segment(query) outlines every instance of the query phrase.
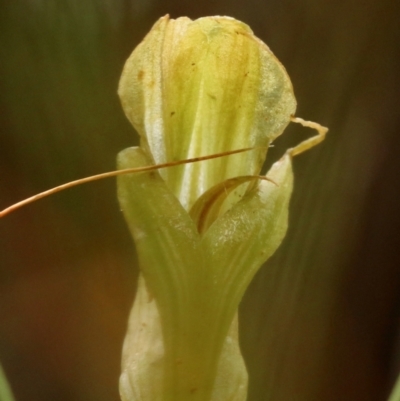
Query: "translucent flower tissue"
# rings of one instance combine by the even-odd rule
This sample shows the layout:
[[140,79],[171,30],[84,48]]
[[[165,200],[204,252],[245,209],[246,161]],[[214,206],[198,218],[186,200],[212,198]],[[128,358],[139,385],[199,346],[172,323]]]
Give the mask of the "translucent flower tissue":
[[119,85],[119,94],[126,115],[140,135],[140,147],[126,149],[118,155],[118,168],[138,167],[169,162],[245,148],[254,148],[247,152],[206,161],[118,177],[118,195],[121,207],[135,242],[141,270],[136,298],[130,316],[128,331],[124,342],[120,390],[122,401],[245,401],[247,392],[247,372],[239,349],[237,311],[241,299],[254,274],[279,246],[287,229],[288,207],[292,189],[291,153],[287,152],[267,173],[268,180],[259,176],[268,146],[294,118],[296,104],[290,80],[284,68],[265,44],[255,37],[247,25],[230,17],[208,17],[193,21],[187,18],[171,19],[167,16],[160,19],[126,62]]

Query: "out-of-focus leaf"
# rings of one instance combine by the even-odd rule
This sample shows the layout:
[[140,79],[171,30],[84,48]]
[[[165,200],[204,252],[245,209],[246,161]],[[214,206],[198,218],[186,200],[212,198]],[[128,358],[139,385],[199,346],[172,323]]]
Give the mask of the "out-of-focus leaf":
[[0,366],[0,401],[13,401],[15,400],[13,395],[11,389],[1,365]]

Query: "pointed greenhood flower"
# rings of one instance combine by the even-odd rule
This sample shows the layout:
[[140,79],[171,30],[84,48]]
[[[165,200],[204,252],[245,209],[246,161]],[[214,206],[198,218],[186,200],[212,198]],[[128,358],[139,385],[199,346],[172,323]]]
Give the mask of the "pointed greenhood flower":
[[286,71],[264,43],[255,37],[247,25],[228,17],[209,17],[193,21],[187,18],[172,20],[167,16],[160,19],[126,62],[120,82],[119,93],[125,113],[140,135],[141,147],[123,150],[118,157],[119,168],[138,167],[154,163],[163,163],[248,147],[257,147],[252,151],[213,160],[144,173],[122,176],[118,180],[119,201],[136,244],[141,270],[137,296],[131,312],[128,330],[124,343],[120,392],[123,401],[245,401],[247,389],[247,373],[239,350],[237,332],[237,308],[246,288],[259,267],[272,255],[283,239],[287,226],[288,205],[292,189],[291,157],[286,155],[270,169],[268,176],[273,182],[255,179],[264,161],[267,146],[284,130],[295,110],[296,104],[291,84]]

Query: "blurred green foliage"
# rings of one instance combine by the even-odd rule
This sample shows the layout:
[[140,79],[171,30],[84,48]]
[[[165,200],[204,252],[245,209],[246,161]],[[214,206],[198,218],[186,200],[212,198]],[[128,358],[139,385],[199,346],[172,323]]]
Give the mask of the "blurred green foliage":
[[14,399],[8,382],[3,370],[1,366],[0,367],[0,401],[14,401]]

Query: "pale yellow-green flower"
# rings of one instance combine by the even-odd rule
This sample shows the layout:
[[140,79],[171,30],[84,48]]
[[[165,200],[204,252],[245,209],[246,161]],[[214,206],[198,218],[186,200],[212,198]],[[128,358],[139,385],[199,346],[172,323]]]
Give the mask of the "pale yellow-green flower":
[[287,226],[288,205],[292,189],[291,155],[299,152],[321,140],[321,136],[285,155],[267,174],[270,182],[256,178],[264,161],[267,148],[293,118],[296,105],[291,83],[285,70],[265,44],[255,37],[247,25],[228,17],[208,17],[193,21],[187,18],[172,20],[167,16],[160,19],[126,62],[120,82],[119,93],[125,113],[140,135],[141,147],[123,150],[118,157],[119,169],[163,163],[250,147],[254,150],[232,156],[144,173],[118,177],[119,201],[136,244],[142,273],[124,344],[120,389],[122,401],[245,401],[247,391],[247,373],[239,350],[237,331],[237,308],[247,286],[259,267],[271,256],[283,239]]

